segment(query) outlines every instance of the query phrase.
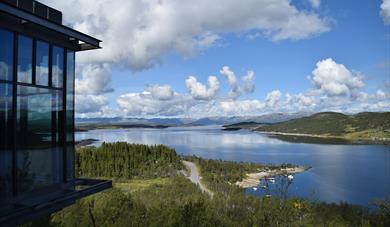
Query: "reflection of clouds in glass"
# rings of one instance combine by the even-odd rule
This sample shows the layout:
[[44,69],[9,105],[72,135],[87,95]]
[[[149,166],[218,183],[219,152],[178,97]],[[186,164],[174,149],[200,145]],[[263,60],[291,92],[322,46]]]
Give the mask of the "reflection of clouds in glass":
[[48,84],[48,78],[49,70],[48,66],[37,66],[36,69],[36,83],[40,85],[44,85],[47,86]]
[[64,52],[63,48],[53,46],[52,55],[52,82],[53,86],[58,87],[62,87],[63,85],[63,78],[62,80],[63,74],[63,58]]
[[3,83],[5,84],[0,84],[0,111],[2,111],[4,115],[2,116],[6,116],[8,111],[10,111],[12,107],[12,85]]
[[12,70],[11,66],[6,63],[2,61],[0,63],[0,79],[8,80],[12,78]]
[[62,100],[61,91],[51,90],[42,88],[38,88],[19,86],[18,89],[18,103],[21,104],[23,103],[25,105],[20,105],[20,108],[28,109],[29,112],[46,113],[50,113],[53,111],[58,111],[62,110]]

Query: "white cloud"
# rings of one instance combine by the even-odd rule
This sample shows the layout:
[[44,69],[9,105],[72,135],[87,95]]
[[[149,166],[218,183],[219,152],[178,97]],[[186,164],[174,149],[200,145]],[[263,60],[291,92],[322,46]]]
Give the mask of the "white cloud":
[[309,0],[309,1],[313,8],[319,8],[321,3],[321,0]]
[[320,61],[316,64],[316,69],[312,73],[313,75],[311,79],[316,87],[330,96],[334,96],[349,95],[353,96],[353,93],[365,85],[363,81],[363,76],[357,73],[354,73],[349,70],[342,64],[337,64],[333,59],[330,58]]
[[117,99],[117,103],[123,115],[128,116],[176,116],[187,113],[188,109],[193,106],[195,102],[190,96],[186,95],[175,94],[171,99],[167,100],[162,100],[154,98],[152,94],[147,91],[139,93],[129,93],[121,95]]
[[254,71],[249,71],[248,70],[247,75],[246,74],[243,78],[244,85],[243,83],[243,91],[247,93],[253,93],[255,89],[254,81],[255,77],[255,75]]
[[236,99],[242,95],[242,94],[249,93],[253,93],[255,89],[254,81],[255,79],[255,75],[254,71],[248,71],[246,75],[242,77],[242,79],[243,83],[241,87],[238,83],[237,77],[235,73],[227,66],[224,66],[220,71],[220,72],[227,80],[230,87],[229,97],[232,99]]
[[172,90],[171,86],[167,85],[160,86],[158,85],[149,85],[148,87],[147,85],[146,91],[150,92],[150,93],[154,99],[163,100],[169,100],[173,98],[174,94],[173,90]]
[[266,100],[267,106],[272,107],[274,107],[279,101],[282,95],[282,93],[278,90],[274,90],[267,94]]
[[105,64],[89,64],[80,67],[77,71],[77,74],[82,78],[75,78],[75,111],[77,114],[100,113],[103,108],[107,107],[108,103],[108,99],[102,95],[114,91],[109,86],[111,79],[111,69],[109,65]]
[[215,97],[219,89],[219,83],[218,79],[214,76],[209,76],[208,79],[208,84],[209,88],[197,81],[197,78],[193,76],[189,76],[187,80],[185,82],[187,88],[190,94],[194,99],[199,100],[209,100]]
[[226,33],[245,33],[251,31],[257,31],[263,36],[275,41],[289,39],[295,40],[309,38],[330,30],[330,23],[328,19],[322,18],[317,13],[297,9],[290,0],[246,0],[242,1],[230,0],[215,0],[211,5],[209,0],[199,0],[195,3],[189,0],[144,0],[138,1],[118,0],[114,1],[100,0],[56,0],[52,1],[44,0],[44,2],[63,11],[66,23],[71,25],[85,33],[90,34],[103,40],[102,45],[103,49],[94,51],[94,54],[84,53],[79,54],[79,60],[89,63],[113,63],[125,65],[134,70],[138,70],[148,68],[161,61],[161,57],[167,53],[173,51],[187,55],[194,52],[199,48],[206,48],[214,45]]
[[227,115],[235,116],[240,115],[254,115],[262,113],[260,111],[264,109],[265,107],[265,103],[258,100],[244,100],[240,101],[236,100],[230,100],[228,101],[221,101],[219,105],[222,111],[219,111]]
[[77,113],[81,114],[90,113],[94,113],[99,112],[101,111],[103,107],[107,106],[108,104],[107,98],[101,95],[76,95],[75,103],[75,107],[77,111]]
[[102,65],[90,64],[80,68],[81,79],[76,78],[75,83],[75,88],[76,94],[80,94],[84,95],[88,94],[95,95],[111,92],[114,90],[108,86],[111,81],[111,70],[109,65],[106,64]]
[[385,24],[388,25],[390,24],[390,0],[382,0],[382,3],[380,7],[381,8],[380,12],[380,16],[381,16]]
[[[375,94],[375,98],[382,101],[382,100],[389,99],[390,99],[390,92],[385,92],[379,89]],[[390,107],[389,108],[390,110]]]
[[285,105],[295,106],[306,107],[308,106],[315,105],[315,100],[313,97],[300,93],[296,94],[292,94],[292,95],[287,93],[285,96],[286,96]]
[[230,98],[232,98],[234,99],[240,96],[241,94],[241,93],[238,86],[237,79],[237,78],[234,72],[230,70],[231,69],[227,66],[224,66],[220,71],[221,74],[227,78],[229,84],[231,89],[229,94]]

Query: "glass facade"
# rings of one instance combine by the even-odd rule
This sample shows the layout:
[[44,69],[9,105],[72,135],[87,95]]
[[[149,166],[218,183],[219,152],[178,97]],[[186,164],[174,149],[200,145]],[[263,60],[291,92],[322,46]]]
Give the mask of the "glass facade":
[[18,57],[17,70],[17,74],[18,82],[26,83],[30,83],[32,82],[32,78],[33,46],[33,41],[31,38],[24,36],[20,35],[18,39]]
[[36,83],[37,85],[48,86],[49,78],[49,44],[45,42],[39,41],[37,41],[36,46]]
[[62,163],[62,152],[59,135],[61,130],[60,124],[61,120],[59,116],[63,110],[62,105],[62,92],[57,90],[53,90],[42,88],[38,88],[26,86],[18,86],[17,91],[17,128],[16,139],[17,149],[18,191],[21,193],[52,185],[60,182],[60,175]]
[[9,197],[12,193],[12,137],[9,135],[12,135],[12,85],[5,83],[0,83],[0,202],[4,200]]
[[63,78],[64,58],[64,49],[56,46],[53,46],[52,57],[52,84],[54,87],[61,88],[63,85]]
[[67,151],[66,159],[67,165],[67,179],[70,180],[74,178],[74,171],[73,167],[74,159],[74,99],[75,77],[75,51],[67,51],[67,64],[66,87],[67,96],[66,101],[66,141],[67,147],[66,145]]
[[12,80],[13,76],[13,52],[14,48],[13,39],[13,33],[5,30],[0,30],[0,80]]
[[[53,188],[59,188],[74,178],[74,90],[75,68],[75,52],[43,41],[34,39],[30,37],[14,33],[0,28],[0,201],[4,201],[10,198]],[[14,40],[18,41],[14,46]]]

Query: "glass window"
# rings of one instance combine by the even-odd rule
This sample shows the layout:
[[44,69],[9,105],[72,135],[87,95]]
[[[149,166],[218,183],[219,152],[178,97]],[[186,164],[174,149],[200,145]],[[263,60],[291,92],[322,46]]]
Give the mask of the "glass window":
[[5,30],[0,29],[0,79],[3,80],[12,80],[13,76],[13,33]]
[[39,85],[48,86],[49,70],[48,66],[49,64],[49,44],[45,43],[46,42],[37,41],[36,48],[36,84]]
[[63,75],[64,57],[64,52],[63,48],[57,47],[58,46],[53,46],[52,65],[52,85],[53,87],[62,88],[63,84]]
[[17,148],[18,188],[19,192],[22,193],[61,182],[62,170],[62,152],[59,140],[60,124],[60,117],[62,110],[62,92],[50,89],[38,88],[23,86],[18,86],[17,93],[17,136],[16,140]]
[[12,129],[12,85],[3,83],[0,83],[0,201],[3,201],[11,195],[12,191],[12,137],[11,139]]
[[32,39],[21,35],[19,35],[18,42],[18,63],[17,68],[18,82],[27,83],[32,83],[32,68],[33,50],[32,52],[33,41]]
[[67,77],[66,89],[67,93],[66,102],[66,131],[67,153],[67,180],[73,179],[74,175],[74,94],[75,72],[75,53],[72,51],[67,51]]

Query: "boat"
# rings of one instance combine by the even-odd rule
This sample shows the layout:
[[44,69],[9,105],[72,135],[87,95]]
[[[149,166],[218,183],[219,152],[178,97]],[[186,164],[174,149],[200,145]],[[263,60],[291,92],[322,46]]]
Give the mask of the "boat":
[[287,176],[288,180],[291,180],[289,181],[293,180],[294,176],[293,178],[293,175],[289,175]]
[[256,191],[257,191],[257,187],[253,187],[253,190]]

